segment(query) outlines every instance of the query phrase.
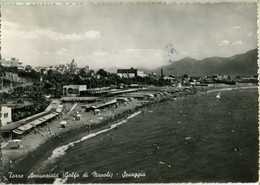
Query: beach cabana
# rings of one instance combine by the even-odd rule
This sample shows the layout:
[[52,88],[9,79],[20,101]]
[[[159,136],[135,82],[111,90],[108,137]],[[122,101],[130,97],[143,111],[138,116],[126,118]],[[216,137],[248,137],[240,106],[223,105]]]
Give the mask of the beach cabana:
[[44,112],[39,113],[23,119],[16,122],[13,122],[9,124],[5,125],[1,127],[1,133],[3,138],[9,140],[16,137],[17,135],[19,136],[25,133],[35,127],[50,120],[60,114],[61,113],[53,112],[48,112],[44,111]]
[[101,109],[106,108],[110,106],[114,105],[118,103],[116,100],[110,100],[112,101],[108,101],[103,103],[97,104],[94,106],[91,107],[94,109]]
[[40,119],[35,120],[29,123],[35,127],[41,124],[46,121],[48,121],[42,118],[38,118]]
[[149,101],[141,101],[141,105],[145,105],[149,103]]
[[61,113],[63,108],[63,105],[58,105],[57,110],[56,108],[56,112]]
[[67,127],[67,122],[65,121],[61,121],[60,124],[61,127],[63,128]]
[[100,110],[99,109],[95,109],[94,111],[94,115],[99,115],[100,114]]
[[7,146],[12,149],[15,149],[20,148],[20,144],[21,140],[15,139],[16,140],[11,140]]
[[129,97],[127,98],[129,101],[133,101],[135,99],[133,97]]
[[88,111],[95,111],[97,109],[104,109],[112,106],[115,105],[117,106],[118,102],[116,100],[113,100],[109,101],[96,104],[93,105],[93,104],[87,106],[86,104],[85,109],[86,113]]
[[128,99],[123,97],[119,97],[121,98],[117,98],[117,102],[119,103],[123,103],[128,102]]
[[78,113],[75,115],[75,120],[80,120],[81,115]]
[[20,135],[29,130],[34,126],[32,125],[28,123],[28,124],[23,125],[14,130],[13,129],[13,133]]
[[92,104],[88,105],[82,105],[81,107],[85,109],[85,112],[88,112],[93,110],[92,106],[94,105]]
[[23,131],[17,128],[18,129],[13,130],[12,132],[18,135],[20,135],[24,133],[26,131]]
[[22,126],[18,127],[18,129],[26,131],[32,128],[33,126],[32,125],[28,123],[29,124],[26,124]]
[[125,90],[115,90],[108,93],[107,96],[113,96],[122,94],[136,92],[140,90],[138,89],[127,89]]
[[154,99],[154,95],[152,94],[150,94],[149,97],[150,99]]

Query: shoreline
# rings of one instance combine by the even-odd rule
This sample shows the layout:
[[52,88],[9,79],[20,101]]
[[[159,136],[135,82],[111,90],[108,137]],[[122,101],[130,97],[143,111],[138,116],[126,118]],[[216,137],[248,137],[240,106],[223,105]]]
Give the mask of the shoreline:
[[[96,124],[93,124],[90,132],[86,134],[87,130],[84,125],[78,126],[80,127],[70,129],[60,134],[60,137],[56,137],[52,139],[47,138],[43,143],[33,150],[29,151],[25,156],[15,162],[10,166],[7,165],[2,167],[4,168],[3,173],[5,176],[8,175],[8,172],[11,171],[15,173],[22,173],[26,176],[32,171],[34,167],[43,162],[46,157],[50,156],[53,150],[61,146],[65,145],[78,139],[82,137],[81,135],[87,136],[89,134],[98,132],[100,130],[110,126],[112,124],[121,120],[123,120],[128,116],[145,108],[154,104],[159,104],[170,101],[174,101],[178,98],[184,98],[187,96],[200,94],[207,93],[217,92],[221,90],[227,90],[249,88],[256,88],[259,86],[239,86],[227,86],[232,88],[216,87],[212,87],[192,88],[186,91],[184,90],[180,92],[174,93],[170,93],[166,96],[155,100],[149,101],[149,103],[137,106],[134,108],[123,111],[119,114],[113,118],[108,118],[103,120]],[[12,181],[16,181],[20,183],[26,183],[28,179],[17,179],[9,179],[7,183],[15,183]],[[26,173],[23,172],[26,171]]]

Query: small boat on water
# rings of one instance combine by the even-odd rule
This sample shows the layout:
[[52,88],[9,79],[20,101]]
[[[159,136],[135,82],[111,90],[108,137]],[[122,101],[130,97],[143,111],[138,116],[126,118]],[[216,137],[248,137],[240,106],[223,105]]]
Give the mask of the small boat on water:
[[218,99],[222,98],[221,97],[221,93],[218,93],[216,97]]
[[164,165],[166,163],[163,161],[159,161],[159,164]]
[[153,151],[149,150],[151,151],[147,151],[148,156],[149,155],[153,155]]
[[135,153],[135,150],[133,149],[131,150],[126,153],[131,154]]

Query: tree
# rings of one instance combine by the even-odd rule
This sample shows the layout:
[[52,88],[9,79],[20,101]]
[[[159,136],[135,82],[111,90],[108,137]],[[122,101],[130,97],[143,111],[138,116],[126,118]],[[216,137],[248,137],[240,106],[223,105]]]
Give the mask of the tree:
[[107,73],[104,69],[100,69],[97,71],[97,75],[98,73],[99,75],[104,77],[108,77],[108,71]]
[[24,101],[21,99],[17,99],[19,100],[15,103],[20,104],[24,104]]
[[70,73],[74,73],[77,67],[77,65],[75,61],[73,60],[75,59],[73,59],[69,66],[69,69]]
[[188,78],[189,77],[186,73],[185,75],[184,73],[183,78]]
[[88,76],[86,72],[82,67],[79,72],[79,75],[82,77],[87,77]]
[[47,81],[44,85],[44,89],[49,89],[54,86],[50,83],[48,82]]
[[5,74],[5,70],[6,71],[4,67],[0,64],[0,74]]

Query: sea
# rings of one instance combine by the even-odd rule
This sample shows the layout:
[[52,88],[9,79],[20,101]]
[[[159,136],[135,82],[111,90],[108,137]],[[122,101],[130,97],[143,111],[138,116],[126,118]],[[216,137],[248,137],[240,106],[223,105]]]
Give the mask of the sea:
[[[85,133],[74,141],[59,147],[52,151],[51,155],[39,164],[37,173],[58,173],[60,178],[53,178],[50,182],[67,183],[167,183],[192,182],[258,182],[258,88],[249,88],[247,89],[231,89],[181,97],[174,100],[149,106],[123,120],[119,121],[113,125],[95,132]],[[34,180],[34,183],[47,183],[45,178]],[[215,98],[220,93],[221,99]]]

